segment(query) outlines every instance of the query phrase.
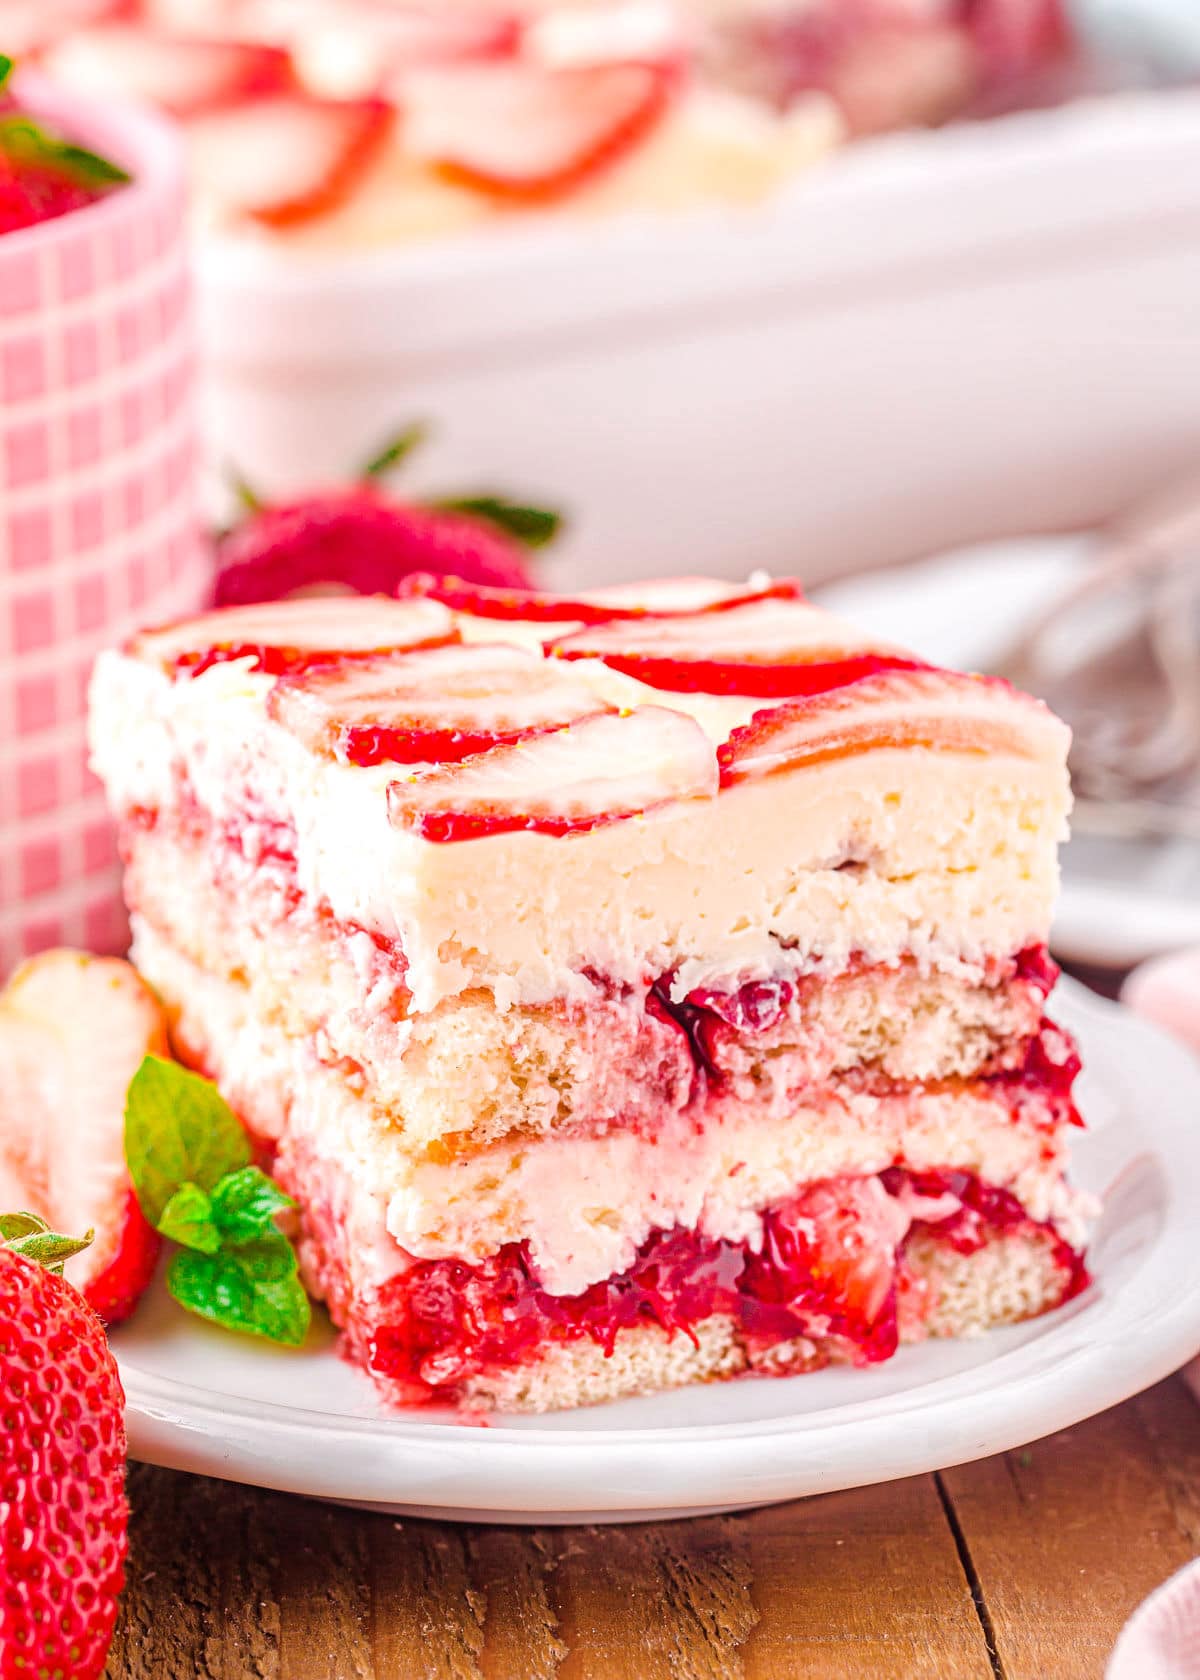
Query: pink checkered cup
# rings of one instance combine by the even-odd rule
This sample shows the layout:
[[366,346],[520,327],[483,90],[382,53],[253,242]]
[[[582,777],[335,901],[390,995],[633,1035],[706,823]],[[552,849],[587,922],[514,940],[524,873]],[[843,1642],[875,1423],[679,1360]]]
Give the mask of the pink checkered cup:
[[197,518],[191,321],[182,156],[171,129],[149,115],[98,109],[25,76],[16,87],[19,102],[78,142],[109,156],[129,172],[133,181],[93,205],[0,237],[0,976],[34,950],[62,942],[102,950],[121,949],[125,935],[114,840],[99,787],[86,767],[86,688],[94,655],[146,622],[168,620],[201,605],[209,588],[209,565]]

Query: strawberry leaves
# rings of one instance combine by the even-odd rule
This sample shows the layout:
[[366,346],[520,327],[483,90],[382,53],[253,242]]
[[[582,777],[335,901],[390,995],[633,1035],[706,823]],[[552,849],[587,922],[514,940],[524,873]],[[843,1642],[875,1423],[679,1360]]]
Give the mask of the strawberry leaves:
[[249,1140],[236,1118],[212,1083],[165,1059],[147,1055],[128,1090],[125,1127],[126,1158],[138,1199],[147,1218],[162,1235],[180,1246],[166,1274],[169,1293],[186,1309],[235,1331],[295,1346],[304,1341],[312,1310],[299,1278],[295,1250],[275,1221],[294,1204],[252,1160]]
[[465,513],[488,522],[529,548],[540,548],[554,541],[562,526],[562,514],[555,510],[524,503],[514,502],[503,496],[495,494],[480,494],[441,498],[431,504],[438,511]]
[[90,1230],[82,1237],[71,1237],[54,1232],[41,1216],[25,1212],[0,1214],[0,1245],[33,1261],[55,1275],[61,1277],[65,1261],[86,1249],[92,1241],[94,1233]]

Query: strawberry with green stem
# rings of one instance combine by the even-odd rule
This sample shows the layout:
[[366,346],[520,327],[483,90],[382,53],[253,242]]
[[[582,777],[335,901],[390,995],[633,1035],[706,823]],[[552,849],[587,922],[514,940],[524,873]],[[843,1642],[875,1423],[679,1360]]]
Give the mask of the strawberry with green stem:
[[345,590],[353,593],[395,595],[409,576],[420,573],[454,577],[479,586],[529,588],[528,552],[551,541],[561,525],[558,513],[489,493],[441,497],[425,503],[400,500],[386,492],[382,480],[410,457],[426,436],[425,426],[409,425],[374,456],[354,484],[321,490],[296,500],[267,505],[243,483],[237,486],[247,516],[218,540],[215,605],[245,605],[283,598],[297,592]]
[[128,173],[114,162],[63,137],[15,104],[8,90],[14,61],[0,54],[0,233],[11,232],[81,209],[129,181]]
[[64,1262],[86,1249],[90,1239],[59,1236],[36,1214],[0,1215],[0,1488],[0,1680],[97,1680],[103,1670],[116,1619],[127,1547],[124,1396],[102,1322],[62,1275]]

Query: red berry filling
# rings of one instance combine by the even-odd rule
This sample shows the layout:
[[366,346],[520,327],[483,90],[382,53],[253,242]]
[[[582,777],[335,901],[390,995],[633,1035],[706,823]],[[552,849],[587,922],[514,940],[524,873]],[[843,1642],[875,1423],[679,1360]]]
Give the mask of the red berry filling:
[[[966,1255],[977,1252],[993,1235],[1031,1224],[1021,1202],[1008,1190],[984,1183],[964,1171],[946,1169],[919,1173],[892,1167],[880,1176],[889,1193],[897,1196],[906,1190],[921,1197],[937,1198],[949,1194],[961,1203],[958,1211],[932,1225],[916,1219],[912,1232],[933,1232],[957,1252]],[[1082,1255],[1061,1239],[1056,1240],[1055,1258],[1070,1280],[1061,1300],[1070,1300],[1088,1285],[1090,1278]]]
[[[874,1179],[841,1179],[815,1184],[766,1213],[761,1250],[683,1230],[654,1233],[644,1244],[631,1267],[573,1297],[554,1296],[541,1288],[527,1246],[511,1244],[480,1266],[453,1260],[420,1261],[382,1287],[369,1325],[355,1332],[373,1374],[398,1386],[404,1399],[447,1399],[458,1385],[489,1370],[527,1363],[555,1345],[589,1339],[610,1355],[622,1331],[649,1324],[695,1337],[695,1326],[716,1313],[733,1317],[744,1340],[758,1353],[801,1338],[815,1343],[808,1363],[838,1355],[863,1365],[888,1359],[898,1346],[897,1297],[905,1225],[899,1197],[905,1192],[932,1197],[956,1196],[962,1207],[933,1226],[913,1225],[946,1234],[960,1253],[971,1253],[995,1233],[1013,1229],[1040,1230],[1011,1194],[956,1171],[914,1174],[897,1167]],[[1081,1256],[1059,1239],[1055,1257],[1070,1280],[1065,1295],[1077,1293],[1088,1281]]]

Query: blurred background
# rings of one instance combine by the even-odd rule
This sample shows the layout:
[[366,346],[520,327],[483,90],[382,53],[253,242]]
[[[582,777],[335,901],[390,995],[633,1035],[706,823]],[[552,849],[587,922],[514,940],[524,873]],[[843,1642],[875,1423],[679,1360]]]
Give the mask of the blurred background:
[[[373,494],[495,523],[517,548],[487,562],[456,532],[446,564],[511,563],[547,588],[573,591],[652,574],[792,573],[865,624],[944,663],[1001,671],[1049,698],[1076,727],[1077,832],[1069,850],[1058,949],[1074,959],[1118,966],[1200,938],[1200,11],[1196,0],[590,0],[0,0],[0,51],[18,60],[10,104],[48,113],[71,138],[102,142],[132,174],[128,203],[158,181],[154,227],[120,273],[98,344],[142,342],[118,325],[174,264],[192,289],[188,352],[146,331],[143,377],[153,385],[174,356],[173,391],[136,430],[124,425],[134,364],[86,359],[71,390],[110,378],[93,454],[59,460],[44,481],[57,587],[108,589],[106,608],[46,631],[37,654],[13,644],[9,757],[0,771],[0,944],[8,955],[103,924],[113,876],[89,783],[54,759],[81,732],[80,666],[136,619],[202,603],[233,551],[209,536],[259,508],[353,482],[373,462]],[[79,356],[81,295],[59,288],[37,315],[22,264],[66,275],[50,231],[15,228],[0,246],[0,427],[59,411],[50,388],[17,374],[34,321],[52,370]],[[0,589],[27,593],[34,495],[7,455],[0,502]],[[108,463],[120,479],[121,512],[97,547],[54,514]],[[326,577],[272,567],[263,588],[382,585],[369,567]],[[151,462],[155,448],[188,427],[195,474]],[[130,462],[152,467],[149,498],[124,489]],[[189,190],[177,237],[163,230]]]

